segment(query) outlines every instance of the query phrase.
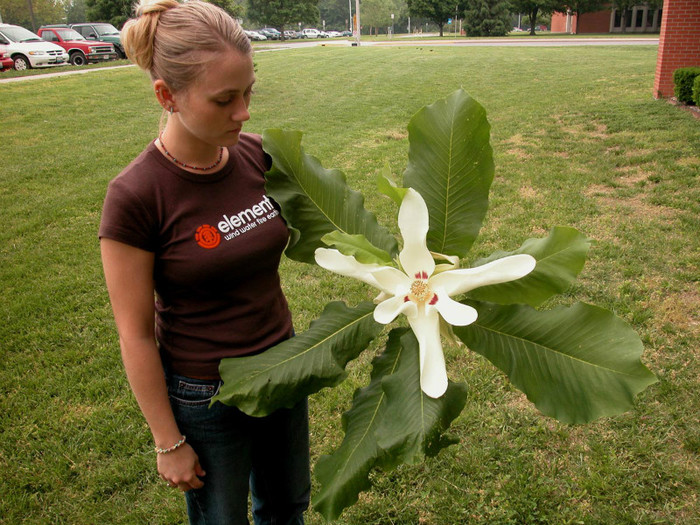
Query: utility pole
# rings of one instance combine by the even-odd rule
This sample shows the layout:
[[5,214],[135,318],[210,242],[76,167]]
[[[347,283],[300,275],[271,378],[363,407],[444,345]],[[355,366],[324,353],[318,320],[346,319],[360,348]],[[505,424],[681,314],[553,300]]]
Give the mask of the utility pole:
[[355,41],[356,39],[355,45],[358,46],[360,45],[361,22],[360,19],[360,0],[355,0],[356,6],[356,36]]

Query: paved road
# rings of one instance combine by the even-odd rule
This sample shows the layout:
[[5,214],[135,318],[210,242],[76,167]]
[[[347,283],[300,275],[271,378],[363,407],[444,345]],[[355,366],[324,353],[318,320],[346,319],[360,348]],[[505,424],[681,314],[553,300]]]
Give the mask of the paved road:
[[[361,41],[361,46],[447,46],[456,47],[473,46],[482,47],[489,46],[536,47],[576,46],[637,45],[658,45],[659,40],[657,36],[624,37],[572,38],[550,38],[544,37],[532,38],[516,37],[480,39],[435,39],[436,35],[430,35],[420,40],[413,37],[397,37],[393,40],[379,41]],[[354,40],[342,40],[316,41],[308,42],[298,41],[265,43],[256,45],[256,50],[260,51],[278,49],[288,49],[300,47],[323,46],[351,46]]]
[[[592,46],[600,46],[658,45],[659,37],[632,37],[566,38],[555,38],[539,37],[535,39],[519,37],[484,39],[472,39],[436,40],[434,35],[429,35],[420,40],[398,37],[394,40],[380,41],[361,41],[361,46],[384,46],[388,47],[401,46],[413,46],[490,47],[497,46],[520,47]],[[355,41],[348,39],[343,40],[273,42],[256,45],[256,52],[279,51],[296,48],[321,46],[334,47],[350,47]],[[129,67],[134,65],[122,65],[112,67],[65,71],[48,72],[44,74],[10,78],[4,79],[0,78],[0,83],[18,82],[57,76],[62,76],[76,74],[83,74],[110,69]]]

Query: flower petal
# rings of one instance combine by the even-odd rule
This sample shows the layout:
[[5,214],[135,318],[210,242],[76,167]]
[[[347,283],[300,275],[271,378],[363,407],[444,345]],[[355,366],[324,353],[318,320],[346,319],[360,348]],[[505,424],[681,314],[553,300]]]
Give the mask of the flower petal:
[[396,268],[385,266],[372,271],[372,276],[378,284],[380,289],[392,295],[399,295],[404,296],[409,290],[413,280],[401,271]]
[[413,278],[421,272],[426,272],[428,276],[432,275],[435,265],[434,259],[427,248],[426,237],[429,227],[429,215],[427,207],[421,195],[410,187],[405,195],[399,210],[398,223],[404,243],[403,248],[399,255],[399,259],[404,270],[409,277]]
[[383,324],[390,324],[399,314],[403,313],[409,317],[415,317],[417,313],[417,308],[414,302],[404,300],[404,297],[400,296],[396,296],[382,302],[376,306],[373,315],[376,322]]
[[355,278],[381,290],[385,291],[373,276],[372,272],[382,266],[375,264],[367,264],[359,263],[354,257],[345,255],[335,249],[321,248],[317,248],[315,252],[315,259],[318,265],[327,270],[346,276]]
[[420,382],[422,391],[431,398],[438,398],[444,394],[448,386],[448,382],[440,337],[439,318],[437,311],[431,308],[424,313],[420,313],[416,316],[408,317],[409,323],[419,341],[420,361]]
[[502,258],[484,265],[473,268],[446,271],[432,277],[430,283],[433,288],[443,288],[452,297],[479,287],[516,280],[530,273],[535,267],[536,261],[532,256],[525,254],[519,254]]
[[476,310],[471,306],[465,305],[451,299],[443,289],[438,288],[433,291],[438,295],[438,300],[433,307],[436,308],[444,320],[451,325],[458,326],[466,326],[476,321],[478,314]]

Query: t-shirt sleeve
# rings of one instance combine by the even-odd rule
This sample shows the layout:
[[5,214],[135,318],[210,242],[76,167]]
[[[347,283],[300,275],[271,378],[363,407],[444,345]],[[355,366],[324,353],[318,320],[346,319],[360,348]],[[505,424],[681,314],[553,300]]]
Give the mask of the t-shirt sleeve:
[[143,250],[154,252],[156,248],[155,237],[155,222],[143,197],[130,189],[123,179],[117,178],[109,184],[107,194],[104,203],[100,225],[98,234],[99,238],[106,238],[118,241]]

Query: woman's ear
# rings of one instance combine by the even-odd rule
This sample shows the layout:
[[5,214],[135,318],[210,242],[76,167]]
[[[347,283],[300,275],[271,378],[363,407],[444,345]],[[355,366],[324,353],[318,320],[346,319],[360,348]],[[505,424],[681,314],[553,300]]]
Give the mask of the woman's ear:
[[157,99],[160,105],[167,111],[171,113],[176,112],[175,104],[175,100],[172,92],[165,82],[161,79],[157,79],[153,84],[153,88]]

